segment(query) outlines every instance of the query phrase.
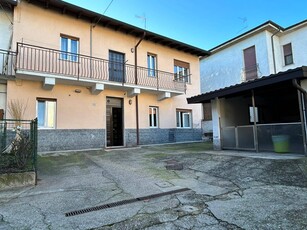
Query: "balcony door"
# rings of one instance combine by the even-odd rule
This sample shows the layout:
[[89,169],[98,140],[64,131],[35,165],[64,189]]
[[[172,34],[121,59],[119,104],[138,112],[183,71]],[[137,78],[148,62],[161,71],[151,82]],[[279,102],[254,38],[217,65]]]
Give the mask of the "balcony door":
[[120,82],[124,82],[125,70],[125,54],[123,53],[113,51],[109,51],[109,80],[112,81]]

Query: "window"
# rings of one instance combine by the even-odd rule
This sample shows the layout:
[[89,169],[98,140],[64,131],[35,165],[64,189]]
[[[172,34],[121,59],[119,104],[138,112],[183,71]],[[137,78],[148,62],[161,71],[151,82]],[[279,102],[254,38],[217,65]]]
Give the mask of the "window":
[[149,107],[149,124],[150,128],[158,128],[158,107]]
[[287,44],[283,46],[284,58],[285,65],[293,64],[293,61],[292,46],[290,42],[289,44]]
[[56,112],[56,100],[41,99],[37,99],[37,108],[38,126],[40,128],[55,128]]
[[191,111],[189,110],[176,110],[176,114],[177,128],[191,128]]
[[61,59],[63,60],[67,60],[77,62],[78,60],[78,56],[75,54],[78,54],[79,40],[80,39],[72,37],[61,35],[61,51],[63,51],[61,54]]
[[256,59],[256,55],[255,46],[253,46],[243,50],[244,60],[244,66],[245,80],[252,80],[258,77],[258,68]]
[[149,54],[148,52],[147,56],[147,60],[148,72],[148,76],[155,77],[156,75],[156,69],[157,65],[156,60],[157,59],[156,55],[152,54]]
[[189,63],[184,62],[176,60],[174,60],[174,70],[175,80],[180,82],[184,82],[191,83],[190,79],[189,68]]
[[204,121],[208,121],[212,120],[212,114],[211,103],[204,103],[203,106],[204,117]]

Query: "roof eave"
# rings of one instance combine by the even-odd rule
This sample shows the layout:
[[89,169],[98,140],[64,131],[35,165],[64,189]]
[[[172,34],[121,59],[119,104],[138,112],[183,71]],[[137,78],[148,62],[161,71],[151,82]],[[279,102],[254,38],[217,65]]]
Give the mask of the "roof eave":
[[248,37],[265,30],[269,30],[270,27],[273,31],[282,31],[285,29],[272,21],[268,21],[248,31],[221,44],[209,50],[209,52],[214,53],[215,53],[240,41],[246,39],[246,37]]
[[[145,30],[140,28],[106,16],[72,4],[64,1],[56,0],[31,0],[30,3],[37,5],[41,7],[48,8],[59,11],[63,13],[75,15],[79,19],[84,19],[89,21],[94,25],[99,25],[117,31],[137,37],[141,36],[146,32],[145,40],[152,40],[153,37],[156,40],[151,42],[153,42],[188,53],[197,57],[210,55],[210,52],[167,37]],[[172,46],[168,45],[172,43]]]
[[250,81],[235,85],[231,86],[221,89],[206,93],[189,98],[187,98],[187,100],[189,104],[198,103],[202,103],[207,102],[215,98],[224,97],[233,94],[250,90],[269,85],[290,80],[295,79],[307,78],[307,66],[304,66],[297,68],[264,77]]

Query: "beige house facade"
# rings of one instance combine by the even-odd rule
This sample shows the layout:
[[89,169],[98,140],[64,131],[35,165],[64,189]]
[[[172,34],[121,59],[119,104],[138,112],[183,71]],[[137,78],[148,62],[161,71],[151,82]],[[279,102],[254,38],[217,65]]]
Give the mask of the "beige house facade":
[[26,107],[23,119],[31,119],[38,118],[38,148],[40,152],[111,147],[120,147],[201,140],[201,131],[202,109],[200,104],[188,104],[186,98],[200,93],[199,57],[209,55],[207,51],[162,36],[101,15],[62,1],[21,1],[14,7],[12,44],[14,73],[10,76],[1,75],[6,89],[6,108],[2,108],[6,119],[12,118],[7,111],[7,104],[11,101],[21,101]]

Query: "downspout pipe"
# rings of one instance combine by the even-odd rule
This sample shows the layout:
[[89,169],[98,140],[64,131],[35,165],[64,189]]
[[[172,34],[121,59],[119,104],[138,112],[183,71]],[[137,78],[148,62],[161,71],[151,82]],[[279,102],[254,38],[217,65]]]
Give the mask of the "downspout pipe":
[[137,86],[138,81],[137,76],[137,49],[141,42],[142,42],[146,35],[146,34],[145,30],[142,36],[136,45],[135,45],[134,49],[135,67],[134,65],[135,69],[135,83]]
[[297,79],[293,79],[292,82],[293,86],[297,89],[303,94],[305,99],[307,98],[307,91],[298,84]]
[[[303,94],[304,98],[304,103],[303,101],[304,105],[305,109],[306,109],[307,103],[307,91],[298,84],[297,79],[293,79],[292,81],[292,85]],[[305,112],[305,116],[307,117],[306,110]]]
[[274,36],[280,32],[281,30],[280,26],[279,28],[278,26],[278,31],[276,32],[272,35],[271,36],[271,43],[272,49],[273,63],[274,73],[272,74],[276,74],[276,70],[277,72],[276,67],[275,53],[274,44]]
[[[300,110],[302,122],[302,128],[304,129],[303,133],[303,137],[304,149],[305,155],[307,154],[306,139],[307,134],[306,121],[307,116],[306,112],[307,100],[307,91],[298,84],[297,79],[293,79],[292,82],[293,86],[300,92],[303,94],[303,102],[304,108],[303,108],[302,109],[301,97],[299,97]],[[304,111],[302,110],[304,109]]]
[[[135,44],[134,51],[134,60],[135,58],[134,66],[135,84],[136,86],[138,83],[137,65],[137,49],[141,42],[142,42],[146,35],[146,34],[145,30],[142,36],[136,45]],[[136,135],[137,145],[141,144],[140,143],[139,127],[139,110],[138,99],[138,95],[136,95],[136,104],[135,102],[136,108]]]

